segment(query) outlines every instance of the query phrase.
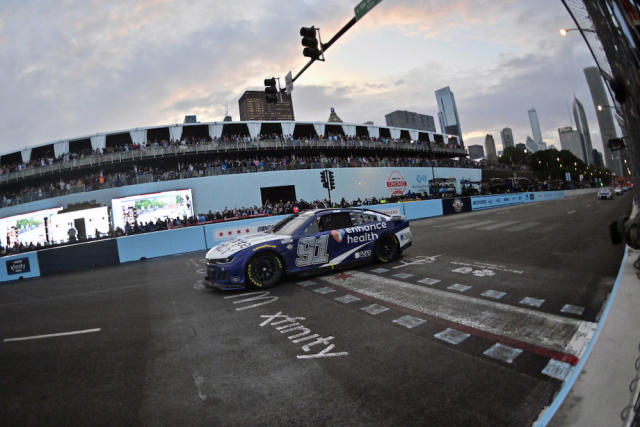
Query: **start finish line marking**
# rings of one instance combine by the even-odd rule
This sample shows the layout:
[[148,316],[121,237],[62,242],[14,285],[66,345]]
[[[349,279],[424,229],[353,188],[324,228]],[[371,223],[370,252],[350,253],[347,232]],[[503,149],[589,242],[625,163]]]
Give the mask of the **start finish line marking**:
[[93,329],[80,330],[74,331],[57,333],[33,336],[12,338],[5,338],[2,342],[7,342],[24,341],[31,340],[48,338],[64,336],[83,334],[92,333],[101,331],[101,328],[95,328]]

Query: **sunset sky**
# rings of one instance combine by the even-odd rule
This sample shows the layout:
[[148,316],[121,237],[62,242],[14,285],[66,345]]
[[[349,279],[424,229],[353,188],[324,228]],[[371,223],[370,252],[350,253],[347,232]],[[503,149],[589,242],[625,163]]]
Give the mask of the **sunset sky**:
[[[8,0],[0,3],[0,153],[7,153],[28,146],[100,132],[182,122],[185,114],[196,114],[201,122],[223,119],[226,101],[234,121],[239,119],[237,100],[245,89],[262,89],[263,78],[297,72],[305,63],[298,33],[300,26],[320,26],[325,41],[352,17],[357,0],[291,1],[139,1],[65,0],[54,2]],[[523,142],[531,132],[526,111],[532,107],[537,109],[545,141],[559,146],[557,128],[573,124],[568,110],[574,95],[584,103],[595,149],[603,151],[594,110],[582,69],[595,64],[581,38],[575,31],[562,38],[557,31],[573,24],[561,1],[473,1],[383,0],[326,53],[327,62],[314,64],[296,83],[293,95],[296,120],[326,120],[332,106],[344,121],[360,123],[370,120],[384,126],[384,114],[400,108],[433,115],[437,123],[436,89],[449,85],[455,94],[466,144],[483,143],[485,134],[492,133],[500,150],[499,130],[506,126],[512,127],[516,142]]]

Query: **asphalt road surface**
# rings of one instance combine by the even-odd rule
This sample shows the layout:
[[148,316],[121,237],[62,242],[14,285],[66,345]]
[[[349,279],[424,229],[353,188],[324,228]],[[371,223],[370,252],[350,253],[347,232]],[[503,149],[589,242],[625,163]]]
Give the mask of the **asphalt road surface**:
[[569,369],[580,359],[619,269],[624,247],[609,244],[607,224],[630,211],[630,192],[609,201],[600,201],[592,194],[558,200],[422,220],[411,223],[415,243],[397,262],[290,280],[265,293],[211,291],[198,284],[204,273],[201,252],[0,286],[0,425],[407,425],[530,425],[553,399]]

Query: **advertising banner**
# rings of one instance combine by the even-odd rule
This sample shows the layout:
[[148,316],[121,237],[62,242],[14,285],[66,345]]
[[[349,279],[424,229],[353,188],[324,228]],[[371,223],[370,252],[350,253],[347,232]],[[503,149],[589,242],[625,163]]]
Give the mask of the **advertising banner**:
[[443,214],[446,215],[460,213],[464,212],[468,212],[472,210],[472,205],[470,197],[458,197],[454,198],[450,198],[442,199],[442,204]]
[[22,274],[25,273],[30,272],[30,267],[29,260],[26,256],[21,258],[17,258],[5,261],[6,263],[7,274],[10,275]]
[[493,208],[503,206],[523,203],[529,200],[527,193],[516,193],[512,194],[505,194],[482,196],[471,196],[471,204],[472,210],[479,210]]

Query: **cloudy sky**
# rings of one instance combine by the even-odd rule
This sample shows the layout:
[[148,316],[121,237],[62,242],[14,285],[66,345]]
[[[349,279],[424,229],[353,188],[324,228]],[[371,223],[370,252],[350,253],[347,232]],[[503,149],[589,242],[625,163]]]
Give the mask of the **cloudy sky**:
[[[299,27],[313,24],[320,27],[325,41],[350,19],[358,0],[234,1],[192,0],[185,2],[163,0],[117,1],[91,0],[65,0],[51,1],[7,0],[0,2],[0,152],[5,153],[29,146],[106,131],[182,122],[185,114],[197,114],[199,121],[222,120],[227,102],[234,120],[239,119],[237,100],[245,89],[263,89],[262,80],[271,75],[283,77],[290,69],[294,74],[307,62],[301,52]],[[568,107],[574,95],[585,104],[594,147],[603,151],[594,110],[582,69],[595,64],[577,32],[561,38],[557,30],[573,23],[559,0],[383,0],[326,53],[327,62],[314,64],[296,83],[293,95],[296,120],[326,120],[332,106],[344,121],[360,123],[369,120],[384,126],[384,114],[400,108],[438,116],[434,90],[448,85],[454,91],[466,144],[483,143],[485,134],[492,133],[500,150],[499,130],[506,126],[512,127],[516,142],[523,142],[531,132],[526,111],[532,107],[537,109],[545,141],[558,145],[557,127],[572,125]]]

